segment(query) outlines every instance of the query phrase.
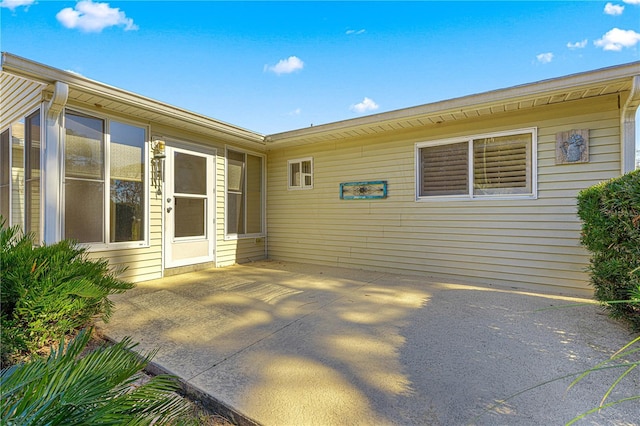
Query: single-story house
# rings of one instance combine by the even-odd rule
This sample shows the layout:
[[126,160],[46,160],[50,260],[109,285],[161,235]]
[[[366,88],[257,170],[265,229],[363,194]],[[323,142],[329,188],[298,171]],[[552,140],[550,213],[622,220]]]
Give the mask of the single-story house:
[[20,225],[47,245],[69,237],[87,246],[92,256],[107,258],[114,267],[126,267],[123,278],[140,281],[207,267],[218,267],[265,258],[414,274],[478,283],[576,293],[588,292],[588,253],[579,245],[581,223],[576,215],[576,195],[580,190],[635,169],[635,119],[640,100],[640,62],[627,64],[404,109],[270,135],[264,135],[10,54],[3,52],[0,97],[0,212],[10,225]]

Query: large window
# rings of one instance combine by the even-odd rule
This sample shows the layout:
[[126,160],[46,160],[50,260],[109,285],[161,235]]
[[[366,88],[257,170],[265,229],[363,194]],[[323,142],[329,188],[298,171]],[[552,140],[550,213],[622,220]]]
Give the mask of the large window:
[[263,213],[264,209],[263,202],[263,157],[233,150],[227,150],[227,182],[226,213],[226,231],[228,236],[237,236],[261,234],[263,230]]
[[40,118],[40,113],[37,111],[25,119],[25,141],[24,176],[25,188],[24,201],[25,205],[24,212],[24,229],[35,234],[40,237],[40,230],[41,178],[40,174],[41,155],[40,157],[41,149],[40,137],[41,133]]
[[508,134],[500,133],[460,139],[417,144],[417,199],[428,199],[433,197],[466,198],[509,197],[535,197],[535,147],[536,133],[534,128]]
[[41,143],[40,109],[11,123],[8,129],[2,132],[0,138],[0,214],[6,219],[6,225],[17,225],[27,232],[32,232],[36,236],[36,240],[40,240],[40,155]]
[[64,182],[65,210],[64,214],[65,238],[77,240],[82,243],[99,243],[143,242],[146,216],[145,153],[146,129],[141,127],[110,120],[94,117],[73,111],[65,111],[65,178]]

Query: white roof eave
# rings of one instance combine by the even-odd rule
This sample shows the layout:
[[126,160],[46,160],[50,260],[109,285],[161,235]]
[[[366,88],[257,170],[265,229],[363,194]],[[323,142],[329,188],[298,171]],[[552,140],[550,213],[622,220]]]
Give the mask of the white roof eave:
[[472,110],[489,109],[509,103],[513,103],[553,96],[571,91],[584,90],[604,84],[613,84],[617,82],[630,85],[633,77],[640,74],[640,62],[632,63],[528,84],[426,104],[377,114],[274,134],[266,136],[267,146],[292,145],[297,140],[304,144],[309,138],[328,137],[351,130],[357,130],[368,126],[400,123],[423,117],[461,113]]
[[71,90],[75,90],[126,105],[134,109],[146,111],[197,126],[238,139],[248,142],[264,145],[264,135],[227,123],[165,103],[87,78],[75,73],[64,71],[41,64],[8,53],[2,52],[2,71],[10,73],[17,76],[51,85],[58,81],[67,84]]

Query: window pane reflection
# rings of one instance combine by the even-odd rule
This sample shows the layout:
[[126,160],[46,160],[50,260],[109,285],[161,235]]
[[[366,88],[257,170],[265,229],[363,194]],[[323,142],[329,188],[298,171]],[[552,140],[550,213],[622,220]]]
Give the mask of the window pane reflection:
[[104,146],[103,142],[104,126],[103,120],[85,116],[75,113],[67,112],[65,122],[66,129],[65,150],[65,176],[70,177],[96,179],[104,179]]
[[25,171],[25,229],[29,232],[33,232],[36,236],[40,236],[40,134],[40,113],[37,111],[26,119],[26,137],[25,152],[27,156],[25,163],[26,164]]
[[143,182],[144,178],[145,156],[144,150],[145,142],[145,129],[127,124],[111,121],[110,127],[110,241],[115,242],[143,240],[144,220],[145,213],[144,208],[144,189]]

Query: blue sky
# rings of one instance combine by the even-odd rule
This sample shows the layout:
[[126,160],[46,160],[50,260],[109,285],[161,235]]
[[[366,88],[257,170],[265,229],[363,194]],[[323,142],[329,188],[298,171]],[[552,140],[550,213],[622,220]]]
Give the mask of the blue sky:
[[0,7],[2,50],[225,121],[264,134],[269,134],[448,99],[639,60],[640,56],[640,0],[593,1],[401,2],[315,2],[97,1],[1,0]]

